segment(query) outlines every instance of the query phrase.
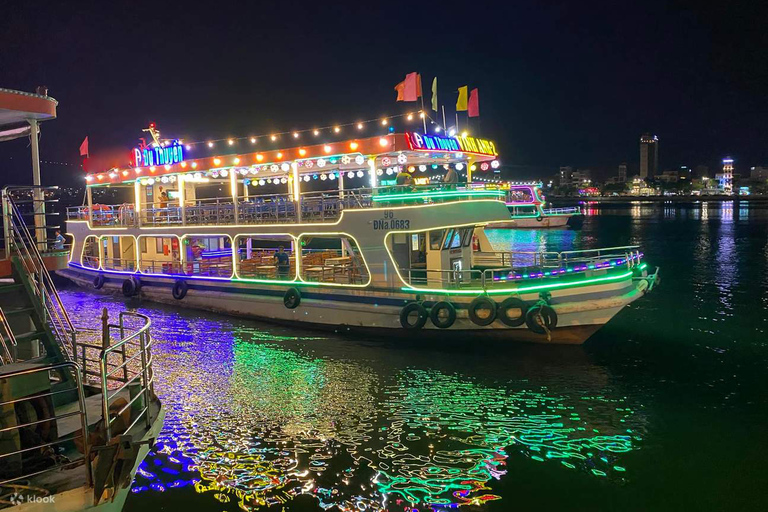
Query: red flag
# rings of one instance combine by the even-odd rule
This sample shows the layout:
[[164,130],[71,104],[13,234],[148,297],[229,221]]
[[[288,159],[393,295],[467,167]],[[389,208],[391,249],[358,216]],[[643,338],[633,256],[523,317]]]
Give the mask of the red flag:
[[417,74],[417,97],[422,97],[422,88],[421,75],[419,74]]
[[397,92],[397,97],[396,101],[404,101],[404,92],[405,82],[399,82],[394,88]]
[[417,101],[418,95],[418,73],[412,72],[407,75],[404,82],[403,101],[409,102],[410,101]]
[[479,102],[478,89],[476,88],[472,90],[471,89],[467,105],[468,117],[479,117]]
[[88,139],[87,135],[82,143],[81,142],[80,149],[80,155],[83,156],[89,156]]

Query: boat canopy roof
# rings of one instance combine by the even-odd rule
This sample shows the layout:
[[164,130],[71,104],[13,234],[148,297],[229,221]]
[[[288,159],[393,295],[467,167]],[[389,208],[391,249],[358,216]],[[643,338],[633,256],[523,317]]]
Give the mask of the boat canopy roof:
[[[298,145],[245,152],[218,152],[212,143],[185,143],[180,140],[157,142],[134,149],[131,153],[132,167],[116,167],[105,171],[89,173],[86,177],[87,184],[93,186],[132,183],[140,179],[157,178],[174,175],[198,174],[215,177],[222,171],[234,171],[242,176],[258,174],[267,170],[272,178],[335,171],[341,172],[376,171],[380,177],[386,170],[389,175],[405,170],[412,172],[418,167],[423,172],[426,165],[434,169],[453,167],[459,171],[474,165],[480,170],[486,171],[498,168],[498,155],[495,144],[491,141],[466,135],[451,137],[404,132],[309,145]],[[233,150],[234,144],[231,140],[225,147]]]

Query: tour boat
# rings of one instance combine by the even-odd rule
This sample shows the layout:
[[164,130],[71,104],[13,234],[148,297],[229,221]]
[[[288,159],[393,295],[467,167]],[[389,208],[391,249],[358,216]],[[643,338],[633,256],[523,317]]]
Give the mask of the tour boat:
[[[59,273],[80,285],[178,305],[298,326],[389,336],[415,332],[419,337],[474,334],[518,341],[580,344],[622,309],[655,286],[656,272],[650,273],[638,247],[630,247],[534,254],[495,250],[483,229],[509,218],[504,191],[473,187],[472,172],[498,159],[493,142],[469,136],[447,137],[408,132],[303,146],[275,147],[254,152],[255,139],[227,140],[228,154],[216,150],[214,143],[192,144],[161,138],[153,132],[154,142],[134,150],[132,166],[87,175],[87,205],[68,209],[68,231],[72,244],[69,266]],[[125,189],[131,201],[113,205],[94,204],[93,196],[104,187]],[[449,168],[466,172],[467,184],[429,181]]]
[[541,190],[541,183],[537,182],[508,183],[502,187],[507,191],[506,204],[510,213],[510,218],[504,222],[494,223],[489,227],[498,229],[511,228],[561,228],[566,227],[579,228],[583,225],[584,216],[580,207],[545,208],[546,203]]

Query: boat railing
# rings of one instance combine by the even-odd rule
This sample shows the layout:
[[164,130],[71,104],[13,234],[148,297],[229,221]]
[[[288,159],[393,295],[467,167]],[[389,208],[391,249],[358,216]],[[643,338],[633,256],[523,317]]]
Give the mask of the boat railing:
[[548,208],[542,209],[544,215],[565,215],[581,213],[581,208],[577,206],[573,207],[568,207]]
[[[27,278],[25,281],[37,299],[42,308],[42,320],[50,325],[59,345],[64,348],[64,354],[71,359],[69,344],[74,328],[46,266],[38,246],[42,245],[44,251],[47,246],[46,235],[42,233],[35,237],[30,233],[15,199],[11,195],[11,191],[31,191],[33,198],[41,196],[40,192],[52,189],[48,187],[5,187],[2,192],[4,224],[7,244],[10,248],[10,253],[17,256]],[[46,231],[50,226],[37,226],[36,231]],[[41,210],[40,215],[45,215],[43,207],[35,205],[35,211]]]
[[[140,204],[138,215],[133,204],[105,205],[97,204],[86,206],[71,207],[67,209],[67,220],[91,220],[93,226],[112,226],[129,227],[167,225],[212,225],[305,222],[326,222],[336,220],[344,209],[360,209],[397,203],[437,203],[458,201],[469,198],[477,190],[453,184],[434,184],[430,185],[410,186],[395,185],[372,188],[362,187],[354,189],[302,192],[299,201],[291,194],[249,195],[184,200],[183,207],[178,200]],[[496,196],[494,192],[489,192],[492,198]]]
[[[109,323],[106,311],[102,316],[102,330],[79,329],[75,345],[76,361],[82,374],[82,380],[100,386],[102,395],[102,411],[107,442],[113,437],[127,433],[143,419],[148,428],[150,424],[149,406],[154,396],[154,380],[151,329],[151,320],[146,315],[124,311],[119,314],[117,325]],[[129,411],[132,421],[123,421],[123,414]],[[116,338],[117,342],[110,342]]]
[[[52,413],[40,419],[36,415],[27,422],[0,428],[0,438],[19,438],[24,430],[39,425],[47,427],[49,432],[58,432],[66,418],[79,418],[79,431],[74,425],[70,431],[54,439],[44,438],[26,443],[23,448],[11,449],[4,445],[0,455],[0,486],[8,486],[14,482],[23,481],[48,473],[84,465],[86,481],[90,487],[92,481],[91,444],[88,438],[88,417],[83,386],[78,365],[70,361],[53,364],[22,367],[15,371],[0,371],[0,378],[9,382],[19,378],[27,382],[42,372],[50,382],[51,372],[58,374],[65,372],[71,373],[77,395],[77,407],[61,409],[57,413],[55,407],[49,406]],[[56,395],[73,393],[72,387],[68,387],[1,401],[0,410],[17,410],[22,404],[34,402],[38,404],[42,401],[52,404]],[[58,450],[72,443],[81,443],[83,456],[74,460],[58,455]],[[44,457],[50,462],[42,470],[38,464],[25,470],[22,461],[36,455]]]
[[484,289],[484,275],[483,271],[478,269],[466,270],[448,269],[444,270],[438,269],[414,268],[401,268],[400,273],[405,278],[407,283],[413,286],[437,287],[442,289],[455,290],[480,286]]

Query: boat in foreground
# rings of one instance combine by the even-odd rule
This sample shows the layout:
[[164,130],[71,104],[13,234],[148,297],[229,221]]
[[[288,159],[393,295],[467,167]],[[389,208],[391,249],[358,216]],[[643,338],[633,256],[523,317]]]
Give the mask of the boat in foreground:
[[[389,337],[415,333],[418,337],[476,336],[548,343],[581,343],[627,305],[653,288],[657,272],[650,273],[637,246],[554,253],[498,252],[490,245],[484,229],[509,217],[503,191],[475,188],[471,183],[399,187],[380,182],[382,167],[398,161],[396,174],[411,168],[449,165],[472,168],[467,159],[486,160],[497,158],[494,153],[421,150],[409,133],[315,146],[287,148],[249,154],[219,155],[156,166],[119,169],[90,177],[89,198],[94,187],[126,187],[136,200],[118,205],[88,205],[68,210],[68,235],[73,238],[69,268],[58,272],[81,286],[194,308],[341,332],[366,332]],[[288,193],[253,195],[250,187],[266,178],[279,187],[287,185]],[[325,190],[301,191],[302,185],[326,182]],[[369,186],[349,187],[349,180],[369,179]],[[178,147],[174,141],[159,141],[159,147]],[[456,138],[451,148],[470,146]],[[214,197],[202,197],[212,187]]]

